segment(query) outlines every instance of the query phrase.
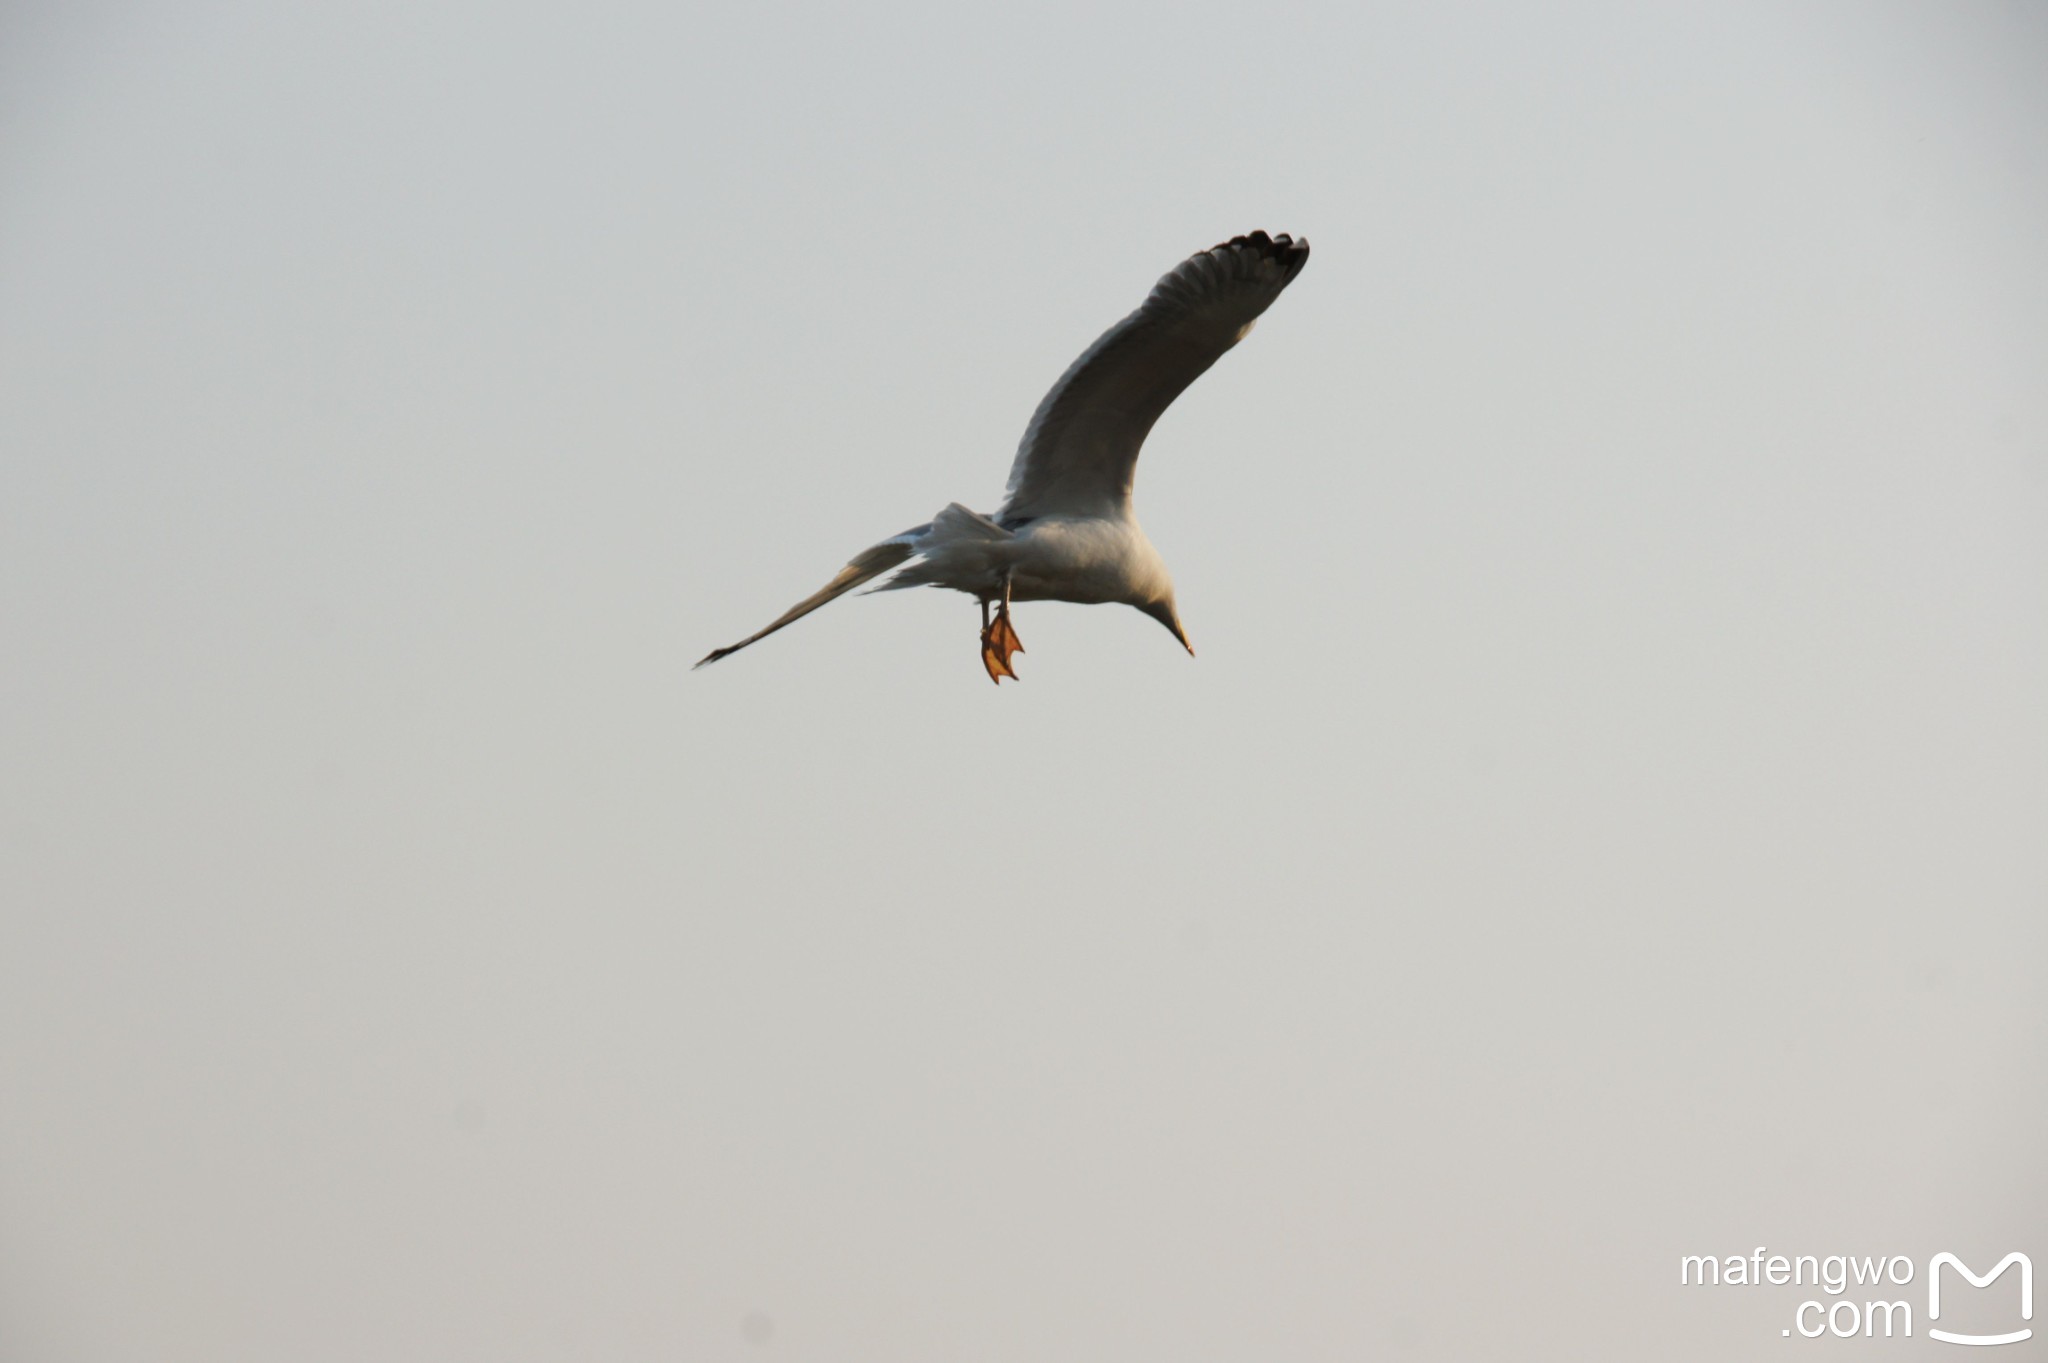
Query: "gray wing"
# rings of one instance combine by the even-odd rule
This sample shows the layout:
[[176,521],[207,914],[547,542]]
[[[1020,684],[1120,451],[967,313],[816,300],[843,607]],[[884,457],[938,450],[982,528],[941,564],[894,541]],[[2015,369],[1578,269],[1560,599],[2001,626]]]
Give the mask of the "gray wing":
[[1039,404],[1023,438],[1009,478],[1008,495],[998,519],[1006,522],[1049,514],[1116,515],[1128,507],[1137,458],[1149,430],[1174,399],[1240,339],[1302,269],[1309,255],[1308,242],[1259,232],[1236,238],[1191,257],[1161,279],[1141,306],[1098,339],[1072,365]]
[[931,527],[926,524],[864,550],[852,560],[826,585],[788,610],[766,627],[730,646],[716,649],[695,664],[693,670],[717,661],[751,645],[906,561],[915,553],[914,538]]

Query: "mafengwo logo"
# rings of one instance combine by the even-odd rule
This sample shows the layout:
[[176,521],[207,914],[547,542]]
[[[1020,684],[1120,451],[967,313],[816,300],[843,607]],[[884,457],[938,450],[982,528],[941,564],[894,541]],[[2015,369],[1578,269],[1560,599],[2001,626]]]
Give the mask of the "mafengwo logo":
[[[2018,1343],[2032,1338],[2033,1299],[2032,1264],[2027,1254],[2011,1251],[1981,1275],[1951,1251],[1940,1251],[1927,1260],[1924,1275],[1909,1256],[1781,1255],[1758,1246],[1749,1256],[1681,1256],[1680,1281],[1683,1286],[1806,1286],[1822,1294],[1799,1302],[1792,1310],[1792,1324],[1779,1331],[1783,1337],[1906,1338],[1915,1337],[1914,1293],[1900,1292],[1922,1277],[1925,1283],[1925,1338],[1950,1345],[1993,1346]],[[1963,1298],[1957,1291],[1964,1284],[1975,1289],[1998,1289],[1993,1296]],[[2016,1268],[2017,1302],[2003,1281]],[[1944,1295],[1944,1276],[1954,1285]]]

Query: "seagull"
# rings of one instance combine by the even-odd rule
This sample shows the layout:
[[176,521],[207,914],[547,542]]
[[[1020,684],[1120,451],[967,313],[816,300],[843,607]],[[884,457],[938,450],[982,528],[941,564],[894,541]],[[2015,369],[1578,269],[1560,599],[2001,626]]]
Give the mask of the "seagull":
[[872,546],[854,557],[831,581],[756,633],[697,662],[699,669],[771,635],[851,590],[892,572],[873,592],[931,585],[976,596],[981,608],[980,658],[992,682],[1016,678],[1012,658],[1024,650],[1011,620],[1012,602],[1042,600],[1131,605],[1161,623],[1194,655],[1178,613],[1172,577],[1132,512],[1132,488],[1139,451],[1151,428],[1173,400],[1243,337],[1307,263],[1309,242],[1255,230],[1192,256],[1161,278],[1138,309],[1109,329],[1070,366],[1039,404],[1028,425],[1011,468],[1005,502],[992,518],[952,503],[931,520]]

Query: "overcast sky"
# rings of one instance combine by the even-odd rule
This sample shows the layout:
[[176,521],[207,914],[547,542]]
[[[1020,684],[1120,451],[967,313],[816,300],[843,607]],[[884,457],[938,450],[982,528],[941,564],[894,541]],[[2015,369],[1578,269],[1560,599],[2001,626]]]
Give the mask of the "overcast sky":
[[[1767,1358],[1807,1289],[1677,1288],[1681,1254],[2048,1255],[2048,12],[2029,4],[1043,6],[25,3],[0,16],[0,1356],[37,1363],[664,1360],[806,1363]],[[1315,255],[1292,289],[1153,431],[1137,493],[1200,658],[1127,608],[1021,605],[1019,684],[988,685],[968,599],[929,591],[845,601],[713,669],[689,668],[823,582],[851,553],[958,500],[990,512],[1031,408],[1069,360],[1189,252],[1256,227],[1308,236]]]

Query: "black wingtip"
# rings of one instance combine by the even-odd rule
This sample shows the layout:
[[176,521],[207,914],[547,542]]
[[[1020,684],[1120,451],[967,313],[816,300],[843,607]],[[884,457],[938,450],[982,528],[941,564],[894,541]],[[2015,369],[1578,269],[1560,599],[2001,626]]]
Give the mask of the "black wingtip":
[[1305,238],[1297,239],[1286,233],[1270,235],[1261,229],[1238,236],[1211,249],[1215,251],[1238,250],[1249,250],[1261,258],[1274,260],[1285,269],[1290,279],[1302,269],[1310,253],[1309,243]]

